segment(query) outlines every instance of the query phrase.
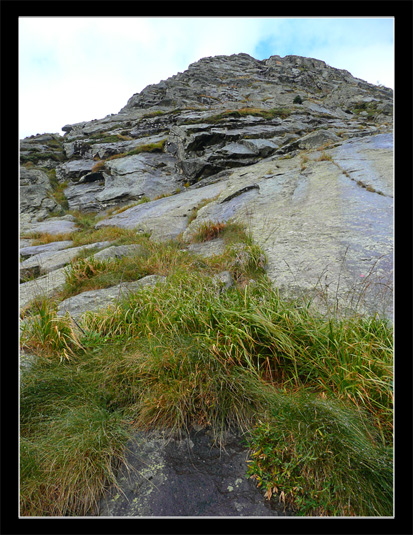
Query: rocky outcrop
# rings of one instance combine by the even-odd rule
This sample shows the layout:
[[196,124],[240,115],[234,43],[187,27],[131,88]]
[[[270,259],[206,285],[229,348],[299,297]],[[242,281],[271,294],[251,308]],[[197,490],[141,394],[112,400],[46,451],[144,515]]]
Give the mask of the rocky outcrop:
[[160,432],[144,433],[137,433],[128,445],[127,467],[121,469],[116,485],[99,503],[98,515],[112,517],[209,517],[288,516],[291,512],[285,510],[283,504],[271,504],[263,500],[262,493],[245,473],[248,450],[243,443],[242,437],[233,432],[226,435],[224,448],[214,444],[213,438],[207,429],[194,429],[180,437],[169,437]]
[[[96,228],[120,227],[150,234],[152,240],[163,241],[182,236],[189,252],[206,256],[223,253],[223,243],[220,239],[204,244],[190,243],[190,238],[203,222],[241,221],[266,254],[265,270],[273,285],[290,298],[307,294],[321,311],[377,313],[393,318],[393,136],[392,131],[393,91],[387,88],[374,86],[320,60],[295,56],[273,56],[261,62],[246,54],[203,58],[185,71],[133,95],[119,113],[97,120],[63,126],[64,136],[45,134],[21,140],[20,232],[31,236],[41,233],[64,235],[65,241],[35,247],[25,239],[21,244],[22,275],[36,278],[20,284],[20,304],[23,309],[37,296],[51,296],[64,286],[68,263],[78,253],[70,238],[77,229],[75,219],[66,209],[100,214]],[[107,516],[278,516],[285,512],[269,509],[251,481],[245,479],[246,451],[237,439],[231,439],[224,454],[213,447],[206,432],[193,432],[185,438],[168,441],[163,436],[135,437],[129,457],[135,473],[119,473],[119,492],[114,488],[101,503],[100,514]],[[117,299],[143,285],[163,281],[157,275],[111,287],[82,293],[58,304],[59,316],[68,313],[74,317],[116,303]],[[132,252],[107,243],[95,258],[105,261],[140,252],[138,244]],[[235,283],[227,271],[215,279],[221,290]]]
[[48,175],[43,170],[23,167],[22,166],[20,174],[20,211],[21,215],[25,220],[29,221],[34,218],[39,219],[43,219],[51,215],[59,215],[63,213],[63,208],[51,197],[52,189]]

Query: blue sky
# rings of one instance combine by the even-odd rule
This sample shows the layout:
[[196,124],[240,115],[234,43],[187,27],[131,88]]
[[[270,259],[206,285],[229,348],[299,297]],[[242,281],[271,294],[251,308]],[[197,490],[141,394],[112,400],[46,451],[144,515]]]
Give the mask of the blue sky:
[[292,54],[320,59],[333,67],[347,70],[354,76],[375,84],[379,83],[394,88],[394,50],[393,18],[353,18],[199,17],[19,17],[19,138],[46,132],[62,133],[61,128],[66,124],[102,118],[121,109],[130,97],[148,85],[156,83],[186,69],[188,65],[206,56],[245,52],[258,59],[265,59],[273,55],[283,56]]

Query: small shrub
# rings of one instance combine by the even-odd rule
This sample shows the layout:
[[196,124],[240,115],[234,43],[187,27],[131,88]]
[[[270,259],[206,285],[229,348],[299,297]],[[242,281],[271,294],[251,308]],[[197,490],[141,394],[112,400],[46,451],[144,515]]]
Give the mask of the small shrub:
[[301,97],[299,96],[301,95],[298,95],[294,98],[293,103],[296,104],[302,104],[302,102],[303,102]]
[[72,261],[66,271],[66,290],[77,288],[78,289],[83,288],[85,281],[93,278],[97,275],[109,269],[110,267],[110,261],[96,260],[93,256],[91,257],[85,258]]
[[203,242],[212,240],[218,237],[226,227],[226,223],[221,221],[215,222],[207,220],[201,223],[197,228],[192,237],[192,240],[196,242]]
[[106,160],[101,160],[94,165],[91,170],[93,172],[97,172],[103,170],[104,166],[105,166]]
[[333,160],[332,156],[323,151],[321,155],[318,157],[316,161],[333,161]]

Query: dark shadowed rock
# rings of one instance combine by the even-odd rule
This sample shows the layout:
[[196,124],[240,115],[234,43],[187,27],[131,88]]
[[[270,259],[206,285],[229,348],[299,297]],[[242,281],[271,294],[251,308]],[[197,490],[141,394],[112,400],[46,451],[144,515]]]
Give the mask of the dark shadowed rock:
[[248,450],[239,434],[227,433],[224,448],[214,445],[212,437],[207,430],[191,430],[189,434],[180,438],[168,438],[161,432],[144,433],[139,431],[127,445],[128,450],[127,461],[129,468],[123,467],[118,474],[117,482],[118,488],[114,487],[100,502],[98,516],[119,517],[161,517],[165,516],[178,517],[245,517],[250,516],[271,517],[288,515],[282,505],[277,506],[271,505],[265,500],[262,493],[246,475]]

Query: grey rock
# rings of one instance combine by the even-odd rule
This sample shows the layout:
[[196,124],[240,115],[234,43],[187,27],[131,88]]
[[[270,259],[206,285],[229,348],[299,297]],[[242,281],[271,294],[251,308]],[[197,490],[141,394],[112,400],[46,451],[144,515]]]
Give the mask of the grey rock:
[[[217,222],[232,219],[246,224],[254,239],[263,249],[267,257],[266,272],[271,281],[287,295],[299,297],[305,294],[311,295],[321,311],[332,310],[336,305],[343,312],[373,313],[377,312],[391,319],[393,311],[392,299],[393,203],[392,137],[389,133],[360,139],[352,139],[329,151],[333,161],[313,161],[303,172],[299,155],[288,159],[264,160],[243,170],[235,169],[226,181],[227,189],[216,199],[198,211],[197,217],[184,232],[183,239],[189,239],[203,221]],[[251,185],[253,179],[260,189],[251,189],[235,197],[231,195]],[[313,156],[317,160],[320,153],[316,150]],[[229,197],[229,202],[221,202]]]
[[138,244],[130,244],[132,245],[111,246],[104,249],[94,254],[94,258],[102,260],[113,258],[121,258],[125,256],[132,256],[139,255],[144,253],[144,247]]
[[78,230],[78,228],[74,222],[67,218],[67,215],[62,217],[57,217],[51,218],[47,220],[39,222],[32,222],[21,225],[20,231],[23,233],[46,233],[54,235],[59,234],[63,234],[70,233],[74,231]]
[[50,297],[55,293],[63,288],[66,280],[66,267],[61,268],[53,271],[36,279],[20,284],[19,289],[19,301],[20,309],[22,309],[28,305],[34,299],[38,297]]
[[248,455],[248,450],[238,433],[227,433],[224,449],[217,446],[206,429],[193,430],[181,437],[171,438],[159,432],[146,433],[138,432],[128,444],[127,467],[122,467],[117,478],[117,487],[112,487],[99,503],[97,516],[120,517],[269,517],[292,515],[290,511],[285,511],[282,505],[270,505],[264,498],[262,493],[246,475]]
[[[64,193],[68,201],[69,209],[72,210],[80,210],[86,213],[88,212],[101,211],[105,206],[97,199],[97,195],[104,190],[104,182],[98,181],[93,182],[72,184],[65,188]],[[104,174],[101,175],[104,181]]]
[[165,281],[165,277],[154,275],[150,275],[137,281],[122,283],[108,288],[86,291],[62,301],[59,306],[57,312],[57,316],[63,316],[68,312],[71,316],[77,319],[83,314],[87,312],[94,312],[114,305],[130,293],[144,287],[153,287],[157,284]]
[[46,244],[34,246],[26,246],[20,248],[20,256],[25,258],[46,252],[55,251],[59,251],[63,249],[67,249],[73,245],[73,241],[69,240],[65,240],[61,241],[51,242]]
[[204,257],[210,257],[216,255],[220,255],[224,253],[225,248],[225,244],[222,239],[218,238],[213,240],[208,241],[199,243],[193,243],[188,245],[186,249],[193,253],[198,254]]
[[111,243],[106,241],[104,242],[99,242],[76,247],[68,248],[59,251],[51,250],[34,255],[20,263],[20,279],[23,280],[33,276],[37,276],[63,267],[76,257],[81,252],[85,250],[106,247]]
[[139,205],[131,208],[119,214],[114,215],[97,223],[95,228],[100,228],[104,226],[117,226],[123,228],[130,228],[151,233],[151,238],[163,241],[177,236],[187,228],[187,217],[193,208],[194,208],[202,201],[213,198],[218,194],[225,189],[225,184],[219,182],[196,190],[187,190],[175,195]]
[[266,157],[275,152],[279,148],[279,144],[271,140],[265,139],[244,139],[240,142],[245,146],[261,156]]
[[175,158],[169,154],[149,153],[143,153],[113,160],[106,163],[108,169],[110,174],[105,176],[105,186],[103,190],[96,195],[96,199],[102,203],[120,199],[125,200],[137,200],[144,196],[152,198],[162,195],[168,195],[173,193],[182,185],[182,179],[175,171]]
[[236,285],[233,277],[231,273],[228,271],[223,271],[213,277],[214,282],[222,289],[228,289]]
[[72,160],[60,165],[56,167],[56,176],[59,182],[64,182],[70,180],[74,182],[78,181],[82,176],[92,171],[92,169],[97,162],[92,159],[82,159],[80,160]]
[[393,134],[378,134],[378,135],[348,140],[335,149],[334,154],[334,161],[345,171],[350,175],[351,179],[357,182],[365,187],[389,197],[393,197],[394,182],[393,177],[393,164],[392,160],[393,138]]
[[341,139],[337,135],[327,130],[321,129],[314,132],[310,133],[303,137],[298,140],[299,148],[310,149],[319,147],[328,143],[334,143],[341,142]]
[[52,198],[52,188],[48,176],[44,171],[37,169],[28,169],[21,166],[20,173],[20,214],[32,214],[37,219],[43,219],[49,215],[61,213],[62,209],[60,205]]

